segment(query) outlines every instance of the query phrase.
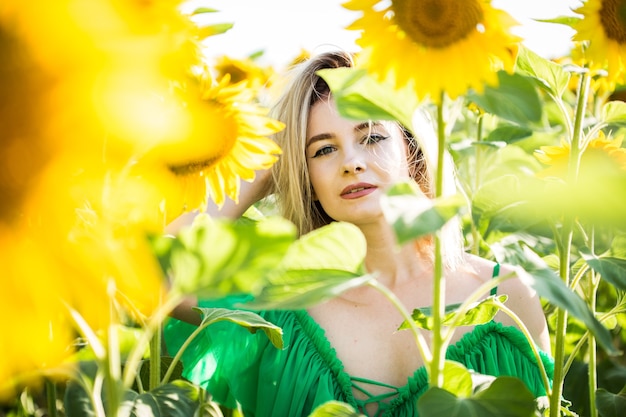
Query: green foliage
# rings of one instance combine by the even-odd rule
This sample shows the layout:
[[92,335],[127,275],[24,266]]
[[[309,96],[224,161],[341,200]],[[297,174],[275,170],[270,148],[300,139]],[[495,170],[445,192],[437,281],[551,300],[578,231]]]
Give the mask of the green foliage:
[[251,312],[227,309],[223,308],[198,308],[193,308],[200,312],[203,317],[200,327],[203,328],[220,321],[229,321],[245,328],[252,333],[256,333],[257,330],[262,330],[267,336],[274,346],[279,349],[283,349],[282,329],[264,319],[257,314]]
[[470,397],[458,397],[443,388],[432,387],[418,399],[418,407],[419,415],[423,417],[459,417],[470,416],[493,417],[532,417],[535,410],[535,401],[533,396],[519,379],[511,377],[499,377],[492,382],[489,387]]
[[381,203],[385,217],[392,226],[396,235],[397,240],[400,245],[409,241],[437,232],[449,220],[460,213],[465,204],[465,200],[459,195],[443,197],[434,200],[427,198],[414,182],[405,182],[391,186],[382,198]]
[[[470,305],[463,311],[458,311],[462,304],[454,304],[446,306],[445,310],[445,314],[442,321],[442,325],[447,326],[453,325],[458,326],[469,326],[483,324],[493,319],[498,311],[501,304],[505,302],[508,297],[505,295],[491,296]],[[433,327],[432,308],[427,308],[415,309],[412,314],[412,319],[418,327],[431,331]],[[410,328],[409,324],[405,321],[401,325],[399,329],[406,329]]]

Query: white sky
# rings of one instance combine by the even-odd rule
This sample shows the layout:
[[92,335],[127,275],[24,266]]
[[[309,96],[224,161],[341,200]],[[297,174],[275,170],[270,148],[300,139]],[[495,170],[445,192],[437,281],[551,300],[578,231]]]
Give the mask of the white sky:
[[[348,11],[341,6],[344,0],[204,0],[200,2],[221,12],[207,15],[209,23],[234,23],[234,27],[226,33],[210,37],[206,43],[212,56],[226,54],[235,58],[243,58],[256,51],[265,50],[262,62],[273,65],[280,66],[290,61],[303,49],[314,52],[326,49],[340,48],[350,50],[358,49],[354,42],[358,35],[356,31],[348,31],[343,29],[358,17],[359,13]],[[524,44],[535,52],[547,58],[557,57],[567,53],[571,45],[570,39],[573,33],[571,29],[563,25],[536,22],[532,19],[547,19],[565,15],[573,15],[572,10],[582,5],[580,0],[492,0],[492,6],[508,11],[521,25],[513,31],[525,39]]]

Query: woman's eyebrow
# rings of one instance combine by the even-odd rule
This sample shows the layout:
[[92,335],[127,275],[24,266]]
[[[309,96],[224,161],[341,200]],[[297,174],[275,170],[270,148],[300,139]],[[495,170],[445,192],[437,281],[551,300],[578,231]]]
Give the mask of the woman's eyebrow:
[[310,146],[312,144],[317,141],[325,140],[330,139],[334,136],[329,133],[320,133],[322,134],[315,135],[308,139],[306,143],[306,147]]
[[367,121],[359,124],[354,127],[354,131],[359,132],[360,132],[367,130],[371,130],[373,127],[380,126],[383,124],[381,122],[373,121]]

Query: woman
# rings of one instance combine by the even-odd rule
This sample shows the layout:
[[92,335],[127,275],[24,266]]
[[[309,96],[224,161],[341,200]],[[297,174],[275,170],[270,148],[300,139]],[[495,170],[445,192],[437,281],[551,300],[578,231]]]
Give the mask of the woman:
[[[239,403],[245,416],[307,416],[317,406],[329,400],[339,400],[350,404],[369,416],[417,416],[416,400],[427,388],[427,374],[411,332],[396,332],[402,317],[383,295],[368,285],[350,290],[331,300],[304,311],[263,311],[263,316],[283,329],[286,349],[278,350],[261,334],[252,335],[235,324],[221,323],[210,326],[184,355],[185,376],[206,388],[217,401],[232,407]],[[427,149],[421,149],[411,135],[395,122],[361,122],[344,119],[339,115],[328,86],[315,72],[321,69],[353,66],[352,55],[338,52],[320,54],[302,65],[274,109],[274,117],[285,123],[286,128],[275,137],[284,154],[271,173],[243,193],[240,204],[225,207],[222,214],[236,217],[254,202],[268,193],[274,194],[283,216],[296,223],[301,235],[335,220],[353,223],[363,232],[367,242],[366,269],[377,273],[377,279],[394,292],[409,310],[432,305],[433,240],[426,238],[398,249],[393,231],[383,216],[380,199],[385,189],[395,182],[412,178],[432,198],[432,175],[426,162]],[[506,374],[520,377],[537,397],[544,394],[538,367],[527,341],[506,315],[499,312],[494,321],[481,326],[458,328],[446,356],[478,372],[496,376]],[[447,303],[459,303],[486,281],[499,274],[510,274],[513,269],[461,252],[460,231],[451,223],[443,233]],[[509,295],[506,305],[520,316],[542,352],[550,352],[546,321],[537,295],[515,278],[504,282],[497,291]],[[176,351],[194,327],[173,319],[164,332],[169,349]],[[239,300],[223,300],[211,306],[231,306]],[[544,363],[550,368],[549,355],[544,355]]]

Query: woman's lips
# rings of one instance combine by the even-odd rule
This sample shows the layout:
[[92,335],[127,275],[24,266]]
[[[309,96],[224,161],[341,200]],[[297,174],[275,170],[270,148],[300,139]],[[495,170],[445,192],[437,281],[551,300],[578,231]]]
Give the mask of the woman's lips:
[[354,199],[362,197],[370,194],[375,191],[377,187],[371,184],[365,183],[359,183],[357,184],[353,184],[343,189],[341,193],[341,197],[345,199]]

